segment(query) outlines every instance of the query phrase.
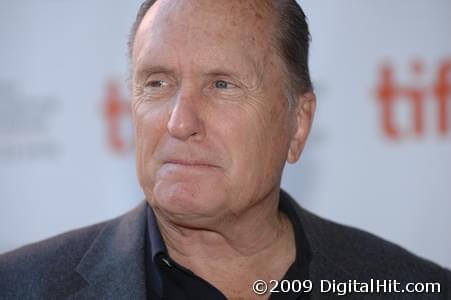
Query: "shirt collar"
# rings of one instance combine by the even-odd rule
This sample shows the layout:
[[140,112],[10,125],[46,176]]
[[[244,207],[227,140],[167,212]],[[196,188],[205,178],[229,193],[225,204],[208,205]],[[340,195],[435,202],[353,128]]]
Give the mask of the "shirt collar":
[[301,220],[296,212],[295,204],[293,203],[291,198],[285,191],[281,189],[280,191],[279,206],[279,210],[286,214],[289,220],[291,221],[295,237],[296,253],[296,257],[295,261],[291,267],[294,268],[294,272],[299,274],[302,273],[303,279],[308,279],[308,273],[310,262],[312,258],[312,253],[310,245],[304,230],[304,227]]
[[167,251],[166,246],[163,239],[157,223],[155,215],[153,211],[149,205],[147,203],[147,218],[148,232],[149,238],[151,242],[149,246],[150,246],[150,255],[151,253],[152,260],[154,260],[156,256],[162,253],[166,253]]
[[147,202],[147,224],[146,247],[147,275],[148,288],[150,288],[160,296],[158,297],[162,297],[162,293],[163,287],[162,280],[158,268],[156,259],[159,255],[167,253],[167,249],[158,226],[154,213],[150,206],[149,206]]

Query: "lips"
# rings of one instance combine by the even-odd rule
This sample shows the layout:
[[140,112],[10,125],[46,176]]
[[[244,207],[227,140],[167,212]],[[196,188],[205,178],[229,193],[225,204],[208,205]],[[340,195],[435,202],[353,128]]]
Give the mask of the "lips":
[[206,167],[213,168],[218,168],[220,167],[210,162],[203,160],[182,159],[169,159],[164,161],[165,164],[171,164],[189,167],[203,167],[208,168]]

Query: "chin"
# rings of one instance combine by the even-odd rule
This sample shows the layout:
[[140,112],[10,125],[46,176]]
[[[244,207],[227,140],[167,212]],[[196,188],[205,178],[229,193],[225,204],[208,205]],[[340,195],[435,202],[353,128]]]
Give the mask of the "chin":
[[220,210],[215,200],[219,199],[211,191],[201,190],[195,185],[183,183],[175,183],[169,184],[161,183],[157,183],[153,191],[153,206],[163,212],[169,217],[180,218],[180,222],[189,217],[198,218],[204,216],[205,217],[218,214]]

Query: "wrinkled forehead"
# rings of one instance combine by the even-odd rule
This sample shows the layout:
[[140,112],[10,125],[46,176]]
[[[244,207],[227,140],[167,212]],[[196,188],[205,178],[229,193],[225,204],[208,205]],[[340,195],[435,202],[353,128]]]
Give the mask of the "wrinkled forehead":
[[163,36],[167,38],[177,36],[189,41],[191,37],[195,39],[195,35],[201,33],[214,39],[223,39],[229,42],[236,42],[250,51],[266,49],[273,34],[273,27],[275,16],[273,9],[272,0],[158,0],[148,11],[137,30],[135,44],[132,49],[134,54],[136,47],[142,46],[146,39],[157,36]]

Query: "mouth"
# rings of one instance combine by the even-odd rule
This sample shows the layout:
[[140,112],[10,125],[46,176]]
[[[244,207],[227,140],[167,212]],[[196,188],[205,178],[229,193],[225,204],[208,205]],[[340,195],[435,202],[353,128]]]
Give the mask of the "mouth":
[[200,160],[185,160],[175,159],[172,159],[165,161],[164,164],[169,164],[178,166],[182,167],[201,168],[219,168],[219,166],[212,164],[212,163]]

